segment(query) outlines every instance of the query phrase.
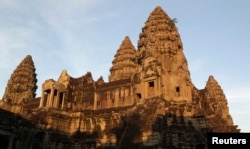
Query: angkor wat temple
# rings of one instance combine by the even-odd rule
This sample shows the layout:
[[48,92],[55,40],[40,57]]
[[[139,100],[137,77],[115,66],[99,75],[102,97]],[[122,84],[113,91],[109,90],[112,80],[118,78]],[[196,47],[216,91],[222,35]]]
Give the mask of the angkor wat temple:
[[44,81],[40,97],[36,97],[37,82],[35,68],[31,55],[24,58],[11,75],[0,103],[0,139],[1,147],[9,149],[25,149],[29,148],[42,149],[93,149],[97,148],[120,149],[148,149],[152,148],[163,149],[167,148],[174,149],[183,149],[206,148],[206,133],[211,132],[240,132],[230,115],[226,97],[221,87],[212,75],[208,77],[207,83],[204,89],[197,89],[191,80],[187,60],[184,55],[182,42],[174,21],[166,13],[161,7],[157,6],[150,14],[139,36],[137,48],[132,44],[129,37],[125,37],[115,55],[110,70],[109,81],[105,82],[101,76],[98,80],[93,80],[91,71],[78,78],[71,77],[66,70],[63,70],[57,80],[49,79]]

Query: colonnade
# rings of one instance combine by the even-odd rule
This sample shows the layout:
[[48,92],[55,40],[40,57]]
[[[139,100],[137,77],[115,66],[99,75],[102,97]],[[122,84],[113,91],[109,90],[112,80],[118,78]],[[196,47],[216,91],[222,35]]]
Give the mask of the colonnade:
[[64,86],[58,83],[53,81],[52,83],[51,81],[47,82],[49,81],[45,82],[43,86],[41,98],[39,108],[46,107],[53,107],[58,109],[62,109],[64,108],[65,98],[65,91]]
[[95,100],[96,102],[94,106],[95,108],[93,109],[98,109],[109,108],[123,106],[132,105],[133,103],[133,99],[135,99],[131,96],[134,96],[132,87],[130,86],[125,86],[123,87],[115,87],[111,89],[97,91],[95,96]]

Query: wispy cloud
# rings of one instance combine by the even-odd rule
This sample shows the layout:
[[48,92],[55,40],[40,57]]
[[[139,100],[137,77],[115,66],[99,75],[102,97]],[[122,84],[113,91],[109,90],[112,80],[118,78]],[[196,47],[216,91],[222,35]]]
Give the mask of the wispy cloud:
[[236,88],[230,87],[232,88],[228,89],[226,95],[228,100],[229,98],[230,102],[235,103],[244,102],[248,102],[250,99],[250,86],[244,86],[242,87],[236,87],[238,88],[234,87]]
[[104,2],[100,0],[88,0],[84,1],[80,0],[75,0],[71,1],[65,0],[58,0],[52,1],[48,0],[42,1],[31,1],[24,3],[20,0],[2,0],[0,3],[0,17],[1,21],[0,26],[0,53],[1,63],[0,68],[2,73],[0,83],[1,83],[0,94],[3,95],[5,84],[13,71],[23,58],[28,54],[32,55],[37,69],[39,85],[38,93],[40,89],[41,84],[44,80],[52,77],[56,79],[63,67],[70,67],[73,73],[79,71],[85,71],[81,65],[89,63],[90,58],[85,54],[89,49],[93,54],[95,51],[95,45],[90,46],[91,41],[89,40],[94,39],[87,36],[90,35],[90,29],[93,24],[100,20],[101,16],[97,14],[91,15],[90,11]]

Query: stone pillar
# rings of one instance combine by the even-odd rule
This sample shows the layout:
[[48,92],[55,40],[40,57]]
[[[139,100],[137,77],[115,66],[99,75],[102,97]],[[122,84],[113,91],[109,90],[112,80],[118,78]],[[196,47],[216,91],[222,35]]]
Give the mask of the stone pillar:
[[130,97],[132,94],[132,85],[128,86],[128,96]]
[[94,94],[94,98],[93,109],[96,110],[97,108],[97,94],[95,90]]
[[113,107],[112,106],[112,104],[110,99],[109,96],[110,95],[108,90],[104,92],[107,92],[105,93],[107,104],[107,108]]
[[47,100],[46,107],[49,107],[50,101],[51,91],[50,89],[48,94],[47,92]]
[[115,99],[114,104],[116,108],[118,106],[119,96],[119,88],[116,88],[115,91]]
[[122,92],[121,97],[123,97],[125,96],[125,88],[123,86],[121,89],[121,94]]
[[148,82],[146,80],[143,84],[143,93],[144,97],[148,97],[149,96],[148,87]]
[[49,102],[48,107],[53,107],[54,95],[54,89],[52,87],[50,94]]
[[65,100],[65,92],[62,92],[62,97],[63,95],[62,100],[62,101],[61,105],[62,103],[61,108],[62,110],[64,108]]
[[60,108],[58,107],[59,105],[59,100],[60,92],[58,90],[53,91],[55,92],[56,91],[56,99],[54,94],[53,96],[54,98],[53,107],[56,108]]
[[161,83],[160,79],[162,78],[158,77],[157,76],[156,83],[157,84],[156,89],[157,94],[160,98],[161,92],[161,85],[160,81]]
[[129,87],[129,98],[133,99],[131,100],[132,104],[136,102],[135,97],[136,97],[135,94],[133,90],[133,86],[131,84]]
[[118,106],[123,106],[123,98],[124,92],[123,87],[120,87],[119,89],[119,93],[120,97],[119,95],[119,101],[118,99],[119,103]]
[[41,98],[39,106],[39,108],[42,108],[43,107],[44,97],[44,90],[42,90]]
[[145,83],[147,83],[143,80],[144,81],[141,81],[140,85],[141,99],[145,99],[146,95],[145,90]]

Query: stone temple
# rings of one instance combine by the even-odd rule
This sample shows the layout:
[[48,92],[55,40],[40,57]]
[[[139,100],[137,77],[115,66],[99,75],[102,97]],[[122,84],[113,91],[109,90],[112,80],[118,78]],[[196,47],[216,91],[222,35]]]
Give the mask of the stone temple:
[[52,79],[44,80],[40,97],[36,97],[37,82],[35,68],[32,58],[29,54],[24,58],[11,75],[0,103],[0,143],[3,148],[12,149],[25,149],[29,148],[44,149],[86,149],[105,148],[109,149],[158,148],[184,149],[206,148],[206,133],[211,132],[241,132],[237,125],[235,125],[229,111],[226,97],[220,85],[212,75],[208,77],[207,83],[204,89],[197,89],[191,80],[187,60],[184,55],[182,42],[175,23],[159,5],[150,14],[143,27],[139,36],[137,47],[133,45],[129,37],[125,37],[114,56],[110,70],[109,81],[105,82],[101,76],[98,80],[94,80],[90,71],[78,78],[71,77],[67,71],[63,69],[57,80]]

